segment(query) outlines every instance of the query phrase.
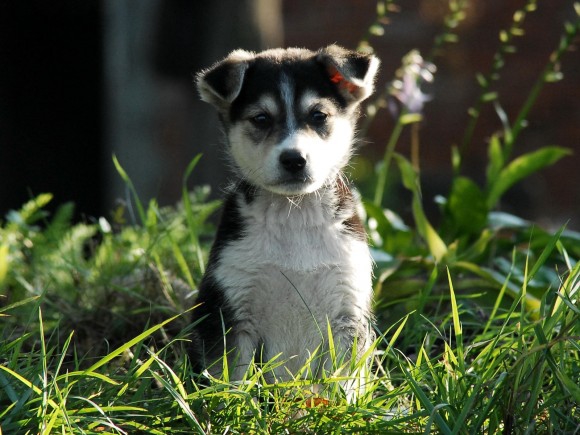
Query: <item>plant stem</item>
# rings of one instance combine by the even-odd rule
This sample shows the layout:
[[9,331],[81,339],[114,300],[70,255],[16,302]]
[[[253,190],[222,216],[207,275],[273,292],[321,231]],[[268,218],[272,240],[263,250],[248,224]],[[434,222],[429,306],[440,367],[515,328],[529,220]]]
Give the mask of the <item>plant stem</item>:
[[505,139],[504,160],[507,160],[510,156],[515,142],[522,129],[525,125],[525,121],[531,109],[538,97],[545,84],[554,80],[549,80],[550,75],[554,74],[557,70],[558,65],[563,54],[569,49],[580,29],[580,19],[576,19],[575,23],[567,27],[565,32],[561,39],[558,47],[551,55],[548,63],[535,83],[517,116],[513,124],[510,135]]
[[394,150],[404,126],[401,114],[398,118],[387,144],[383,158],[382,164],[378,176],[374,199],[374,204],[379,207],[381,206],[387,179],[388,171],[394,152]]
[[420,172],[420,160],[419,137],[419,123],[413,123],[411,126],[411,160],[414,171],[418,173]]
[[511,130],[511,134],[505,139],[504,160],[505,162],[510,156],[516,139],[525,124],[525,120],[544,85],[546,83],[545,78],[550,69],[548,65],[539,78],[535,83],[528,95],[528,96],[519,112]]
[[[480,116],[482,107],[486,102],[496,100],[494,99],[486,99],[486,95],[489,95],[492,83],[498,82],[500,77],[500,72],[505,65],[505,55],[513,52],[515,49],[512,44],[514,38],[523,34],[523,27],[526,16],[530,13],[535,11],[537,0],[527,0],[526,4],[515,12],[510,26],[500,32],[500,45],[498,50],[495,54],[491,70],[486,76],[482,76],[478,79],[481,89],[476,105],[469,110],[470,118],[459,148],[460,162],[462,162],[471,144],[476,126]],[[458,166],[455,175],[459,175],[461,167]]]

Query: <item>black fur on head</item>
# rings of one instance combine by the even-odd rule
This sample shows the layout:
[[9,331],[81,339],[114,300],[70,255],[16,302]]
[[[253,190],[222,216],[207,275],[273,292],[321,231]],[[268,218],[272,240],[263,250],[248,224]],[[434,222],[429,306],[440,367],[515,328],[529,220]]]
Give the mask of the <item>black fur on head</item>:
[[351,51],[336,45],[330,45],[315,52],[305,49],[292,48],[267,50],[258,54],[241,50],[237,50],[231,53],[226,58],[198,74],[197,79],[197,86],[202,100],[214,105],[220,113],[226,114],[233,103],[242,91],[248,75],[253,73],[258,75],[266,70],[270,77],[280,73],[284,68],[298,70],[307,71],[309,79],[313,81],[324,80],[326,86],[331,86],[337,94],[341,97],[343,105],[358,104],[373,92],[375,78],[380,61],[374,56]]

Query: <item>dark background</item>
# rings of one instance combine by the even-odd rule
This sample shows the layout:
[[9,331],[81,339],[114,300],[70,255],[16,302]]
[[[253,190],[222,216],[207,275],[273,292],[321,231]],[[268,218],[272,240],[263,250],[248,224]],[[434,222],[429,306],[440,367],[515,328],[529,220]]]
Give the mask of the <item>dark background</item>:
[[[0,217],[41,192],[54,192],[53,207],[68,201],[76,203],[77,218],[108,216],[118,199],[126,196],[124,185],[114,169],[111,156],[115,154],[136,185],[143,201],[156,196],[161,204],[172,204],[180,198],[182,174],[190,160],[199,152],[205,154],[190,183],[210,183],[217,197],[227,177],[219,127],[213,110],[199,101],[193,86],[193,75],[238,47],[254,50],[283,45],[315,48],[335,42],[353,49],[374,19],[376,2],[368,0],[224,0],[219,2],[179,0],[110,0],[56,1],[0,0]],[[466,21],[458,28],[459,42],[449,46],[436,61],[438,69],[421,129],[421,163],[425,202],[431,205],[433,196],[447,193],[450,179],[450,148],[460,141],[468,120],[467,109],[479,95],[474,74],[488,71],[499,44],[498,32],[509,25],[514,11],[525,3],[513,0],[472,0]],[[516,39],[517,53],[508,57],[498,89],[502,106],[513,120],[563,32],[563,21],[574,19],[573,0],[539,1],[539,10],[525,18],[526,36]],[[561,65],[565,80],[546,86],[529,117],[529,125],[516,144],[516,154],[555,144],[580,151],[580,55],[568,52]],[[517,185],[506,197],[501,208],[552,227],[570,221],[571,228],[580,228],[580,197],[578,159],[575,155]],[[428,54],[446,11],[446,0],[410,0],[401,3],[401,11],[392,17],[383,37],[370,40],[382,62],[379,88],[392,78],[402,56],[415,47]],[[472,149],[465,162],[467,173],[482,182],[485,169],[487,139],[502,126],[490,105],[478,125]],[[380,112],[360,153],[364,160],[355,170],[364,183],[366,166],[380,157],[394,122],[387,111]],[[403,134],[398,150],[408,155],[409,135]],[[398,208],[395,196],[387,204]]]
[[83,212],[91,215],[102,213],[103,175],[100,163],[103,139],[103,56],[101,7],[98,2],[52,2],[2,1],[0,7],[0,212],[2,216],[11,208],[16,208],[32,196],[42,192],[54,192],[57,201],[74,201]]

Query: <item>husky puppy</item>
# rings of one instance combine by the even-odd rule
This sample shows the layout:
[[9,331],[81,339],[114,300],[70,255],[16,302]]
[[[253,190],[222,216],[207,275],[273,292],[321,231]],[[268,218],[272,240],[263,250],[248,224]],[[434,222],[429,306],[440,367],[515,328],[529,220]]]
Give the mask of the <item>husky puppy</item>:
[[273,371],[272,379],[289,379],[308,363],[314,377],[332,368],[331,354],[339,359],[362,356],[373,340],[371,322],[372,264],[363,227],[357,215],[357,202],[342,174],[352,152],[355,128],[360,103],[371,94],[379,62],[377,58],[332,45],[314,52],[304,49],[274,49],[255,54],[239,49],[197,76],[197,86],[202,99],[215,107],[224,126],[229,154],[237,179],[227,196],[206,273],[199,287],[198,304],[193,316],[198,320],[192,353],[196,362],[215,376],[222,375],[223,357],[226,353],[230,380],[241,380],[251,362],[266,362],[275,357],[284,362]]

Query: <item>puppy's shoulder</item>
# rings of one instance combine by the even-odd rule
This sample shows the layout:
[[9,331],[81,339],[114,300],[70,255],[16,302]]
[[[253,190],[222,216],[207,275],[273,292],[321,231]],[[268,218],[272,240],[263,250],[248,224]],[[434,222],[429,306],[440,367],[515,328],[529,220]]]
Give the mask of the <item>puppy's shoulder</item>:
[[217,231],[215,240],[210,257],[210,262],[218,256],[220,251],[230,242],[241,239],[247,230],[243,214],[241,210],[249,205],[254,200],[255,194],[255,190],[251,185],[241,182],[227,188],[219,225]]
[[354,188],[351,184],[339,177],[336,182],[335,187],[335,191],[337,199],[336,213],[338,217],[342,219],[344,230],[357,240],[366,241],[366,233],[361,219],[359,214],[359,210],[362,206],[359,193]]

